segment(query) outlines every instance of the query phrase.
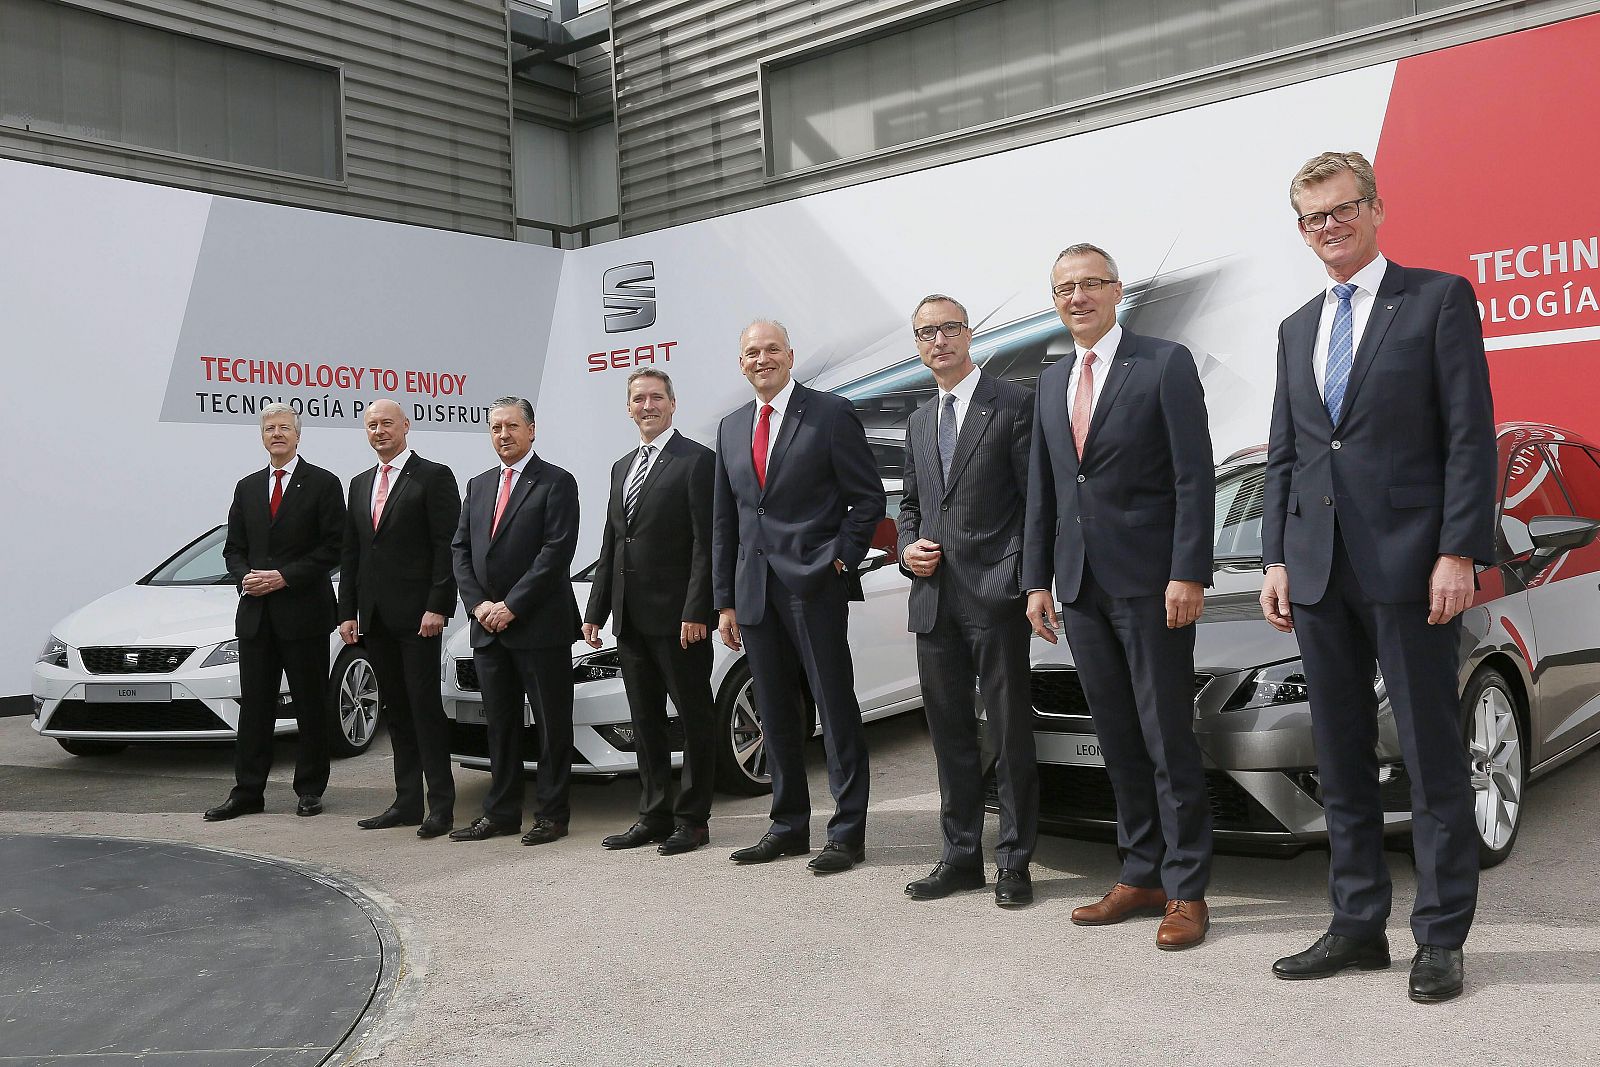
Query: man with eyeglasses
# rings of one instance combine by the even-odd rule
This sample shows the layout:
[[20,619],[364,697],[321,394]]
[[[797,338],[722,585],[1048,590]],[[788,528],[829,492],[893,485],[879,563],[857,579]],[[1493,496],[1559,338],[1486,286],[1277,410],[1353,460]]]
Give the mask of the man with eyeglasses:
[[1473,601],[1474,561],[1489,564],[1493,548],[1497,460],[1488,372],[1474,291],[1462,276],[1394,265],[1378,251],[1378,231],[1386,215],[1370,163],[1357,152],[1327,152],[1307,161],[1290,183],[1290,198],[1302,237],[1326,268],[1327,286],[1280,326],[1262,526],[1264,615],[1279,630],[1296,633],[1303,657],[1329,841],[1332,923],[1309,949],[1277,960],[1273,973],[1284,979],[1322,979],[1345,969],[1382,970],[1391,964],[1386,932],[1393,890],[1383,855],[1384,815],[1378,787],[1375,665],[1381,669],[1412,786],[1417,891],[1410,922],[1418,946],[1408,982],[1411,1000],[1431,1003],[1454,998],[1463,988],[1462,948],[1475,910],[1479,846],[1457,689],[1460,613]]
[[913,579],[908,602],[908,627],[916,636],[919,678],[940,781],[943,851],[931,873],[908,884],[905,892],[915,900],[935,899],[985,886],[982,850],[985,792],[974,698],[974,677],[982,691],[989,735],[995,740],[999,810],[995,894],[999,907],[1019,907],[1033,901],[1029,864],[1038,832],[1038,774],[1029,695],[1029,638],[1020,568],[1033,407],[1030,391],[977,369],[970,356],[971,334],[963,304],[936,293],[923,298],[913,313],[912,330],[919,356],[934,376],[939,391],[910,416],[905,444],[904,493],[897,521],[901,566]]
[[[1030,465],[1023,570],[1032,630],[1052,645],[1063,626],[1116,800],[1118,843],[1124,859],[1118,881],[1100,901],[1073,909],[1072,922],[1085,926],[1113,925],[1138,915],[1161,915],[1155,938],[1158,949],[1184,949],[1204,941],[1210,922],[1205,896],[1212,858],[1211,819],[1200,750],[1193,732],[1195,628],[1212,575],[1214,472],[1204,395],[1193,354],[1179,343],[1127,332],[1116,321],[1122,287],[1114,260],[1096,245],[1076,244],[1059,253],[1050,277],[1057,311],[1073,337],[1074,350],[1040,375]],[[1062,609],[1058,620],[1050,589],[1052,581]]]

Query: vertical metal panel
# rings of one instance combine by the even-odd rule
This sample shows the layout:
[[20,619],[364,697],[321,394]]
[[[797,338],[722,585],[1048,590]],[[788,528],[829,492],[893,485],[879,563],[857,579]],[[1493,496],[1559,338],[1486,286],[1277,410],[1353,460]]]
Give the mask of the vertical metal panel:
[[67,0],[74,6],[232,45],[327,63],[342,70],[345,179],[335,182],[295,178],[9,129],[0,129],[0,155],[218,193],[501,237],[514,236],[509,58],[506,8],[503,0]]

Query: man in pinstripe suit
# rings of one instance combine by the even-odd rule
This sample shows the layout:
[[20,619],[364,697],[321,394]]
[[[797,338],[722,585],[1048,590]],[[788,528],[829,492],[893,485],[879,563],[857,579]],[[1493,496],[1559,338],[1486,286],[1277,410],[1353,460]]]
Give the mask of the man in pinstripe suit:
[[982,692],[989,730],[995,740],[1000,811],[995,898],[1000,907],[1026,906],[1033,898],[1028,866],[1037,837],[1038,776],[1028,691],[1030,629],[1019,575],[1034,401],[1027,390],[979,371],[970,357],[971,332],[963,305],[937,293],[921,300],[911,322],[920,358],[935,376],[939,391],[912,415],[907,430],[903,500],[897,520],[902,569],[912,575],[908,628],[917,635],[919,673],[941,788],[942,857],[931,873],[905,887],[912,899],[933,899],[985,886],[981,846],[984,817],[983,773],[974,703],[974,676]]

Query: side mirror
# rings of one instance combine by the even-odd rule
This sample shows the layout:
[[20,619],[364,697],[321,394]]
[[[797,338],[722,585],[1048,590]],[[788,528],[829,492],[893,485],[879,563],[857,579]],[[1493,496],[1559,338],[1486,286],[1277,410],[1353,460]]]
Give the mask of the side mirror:
[[890,555],[885,549],[873,548],[868,550],[862,561],[855,569],[856,574],[863,575],[884,567],[890,562]]
[[1528,524],[1528,533],[1537,556],[1549,557],[1561,552],[1585,547],[1593,543],[1600,534],[1600,520],[1582,517],[1546,515],[1533,517]]

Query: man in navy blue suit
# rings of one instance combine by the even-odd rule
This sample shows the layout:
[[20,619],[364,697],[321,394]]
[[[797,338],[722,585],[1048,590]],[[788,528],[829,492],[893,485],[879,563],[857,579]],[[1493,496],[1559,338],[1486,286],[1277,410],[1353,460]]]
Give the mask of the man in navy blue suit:
[[1383,857],[1383,816],[1376,759],[1375,665],[1382,671],[1411,780],[1417,888],[1411,923],[1418,947],[1410,973],[1409,996],[1420,1003],[1449,1000],[1463,989],[1462,948],[1476,907],[1478,843],[1457,689],[1461,613],[1473,600],[1475,561],[1487,564],[1492,556],[1497,461],[1488,373],[1474,291],[1464,277],[1392,264],[1378,252],[1378,230],[1386,217],[1370,163],[1359,154],[1327,152],[1307,162],[1291,181],[1290,197],[1303,239],[1324,264],[1326,288],[1280,326],[1262,528],[1265,616],[1278,630],[1297,632],[1308,686],[1330,849],[1330,892],[1334,913],[1329,930],[1308,949],[1275,962],[1280,979],[1324,978],[1346,968],[1383,969],[1391,964],[1385,930],[1393,889]]
[[740,366],[757,396],[723,419],[718,431],[713,504],[712,587],[721,638],[730,649],[747,649],[773,782],[771,826],[757,844],[732,853],[734,863],[760,863],[809,852],[810,803],[803,748],[811,733],[811,718],[802,699],[802,685],[808,685],[822,722],[831,792],[837,804],[823,851],[808,864],[817,875],[844,871],[863,861],[869,766],[847,635],[848,601],[863,599],[856,571],[886,510],[886,496],[862,425],[849,401],[835,394],[806,388],[791,378],[795,352],[782,324],[760,319],[746,328],[740,339]]
[[[1141,914],[1162,915],[1155,942],[1162,949],[1183,949],[1202,942],[1209,927],[1206,891],[1212,855],[1211,819],[1200,750],[1193,732],[1194,631],[1212,575],[1214,472],[1205,401],[1194,358],[1182,344],[1125,331],[1115,317],[1123,290],[1115,263],[1101,247],[1078,243],[1060,252],[1050,275],[1056,309],[1073,337],[1074,351],[1044,371],[1039,380],[1029,476],[1022,582],[1029,591],[1027,613],[1035,633],[1053,644],[1063,624],[1117,802],[1119,845],[1124,857],[1119,881],[1100,901],[1074,909],[1071,920],[1081,926],[1111,925]],[[1058,623],[1050,588],[1052,582],[1063,609]]]

